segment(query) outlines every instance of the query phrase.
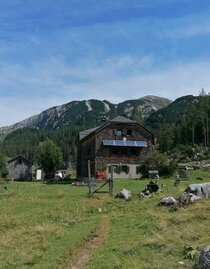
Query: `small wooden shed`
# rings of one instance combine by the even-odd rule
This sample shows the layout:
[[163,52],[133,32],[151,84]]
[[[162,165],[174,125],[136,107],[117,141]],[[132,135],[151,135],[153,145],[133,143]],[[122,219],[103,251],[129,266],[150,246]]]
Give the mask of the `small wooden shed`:
[[42,167],[40,165],[35,171],[35,180],[44,180],[45,178],[45,173]]

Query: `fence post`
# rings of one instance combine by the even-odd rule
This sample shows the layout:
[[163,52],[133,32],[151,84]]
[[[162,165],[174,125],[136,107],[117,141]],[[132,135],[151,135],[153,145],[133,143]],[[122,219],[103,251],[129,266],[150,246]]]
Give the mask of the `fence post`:
[[91,167],[90,160],[88,160],[88,180],[89,194],[93,194],[94,192],[94,177],[91,177]]
[[111,177],[109,183],[109,192],[112,196],[113,192],[113,166],[112,163],[110,169],[111,167]]

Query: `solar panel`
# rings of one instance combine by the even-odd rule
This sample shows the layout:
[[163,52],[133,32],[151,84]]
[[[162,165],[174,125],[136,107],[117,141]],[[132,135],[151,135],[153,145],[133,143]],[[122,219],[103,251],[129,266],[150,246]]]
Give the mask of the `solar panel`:
[[137,146],[140,147],[147,147],[147,142],[145,141],[136,141]]
[[125,143],[125,141],[123,140],[115,140],[115,145],[118,146],[126,146]]
[[114,146],[114,140],[103,140],[103,145],[106,146]]
[[126,141],[126,146],[131,147],[135,147],[136,143],[135,145],[135,141]]
[[103,145],[105,146],[109,146],[126,147],[147,147],[148,145],[147,146],[147,141],[138,141],[122,140],[103,140]]

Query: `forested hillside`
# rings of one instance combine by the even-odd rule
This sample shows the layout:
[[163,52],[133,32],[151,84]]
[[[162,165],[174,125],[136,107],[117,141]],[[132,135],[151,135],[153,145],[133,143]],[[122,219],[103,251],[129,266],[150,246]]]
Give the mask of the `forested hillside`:
[[37,129],[29,128],[23,128],[18,130],[11,133],[4,139],[0,145],[0,149],[3,154],[8,157],[13,157],[20,154],[23,155],[32,161],[36,163],[36,152],[37,148],[40,144],[48,139],[52,140],[56,145],[60,147],[63,155],[63,160],[69,161],[74,165],[76,161],[77,145],[78,133],[80,129],[76,127],[69,126],[62,129],[51,131],[46,131]]
[[189,96],[184,96],[177,99],[173,102],[167,106],[151,114],[146,120],[147,127],[148,126],[149,126],[153,129],[157,129],[163,124],[168,123],[166,124],[171,124],[175,123],[179,120],[191,110],[194,105],[195,104],[199,102],[202,98],[203,97],[199,96],[187,95]]
[[165,152],[175,151],[178,148],[191,148],[192,152],[195,148],[195,146],[200,146],[207,150],[210,146],[210,131],[209,127],[210,123],[210,96],[205,94],[197,97],[192,96],[188,96],[180,98],[171,104],[166,108],[159,111],[155,113],[147,120],[146,124],[151,127],[158,137],[159,149]]

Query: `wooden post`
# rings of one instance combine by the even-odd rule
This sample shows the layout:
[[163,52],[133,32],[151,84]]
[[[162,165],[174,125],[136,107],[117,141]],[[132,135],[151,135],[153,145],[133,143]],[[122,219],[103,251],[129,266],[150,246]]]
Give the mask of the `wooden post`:
[[140,188],[140,181],[139,176],[137,179],[138,183],[139,193],[139,198],[140,196],[141,191]]
[[88,182],[89,190],[89,194],[93,194],[94,192],[94,181],[91,177],[91,167],[90,160],[88,160]]
[[109,193],[112,194],[113,194],[113,166],[112,163],[110,169],[111,167],[111,177],[109,183]]
[[91,173],[90,160],[88,160],[88,175],[89,181],[91,178]]

